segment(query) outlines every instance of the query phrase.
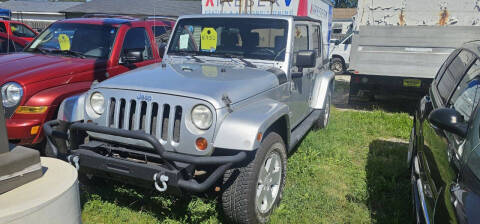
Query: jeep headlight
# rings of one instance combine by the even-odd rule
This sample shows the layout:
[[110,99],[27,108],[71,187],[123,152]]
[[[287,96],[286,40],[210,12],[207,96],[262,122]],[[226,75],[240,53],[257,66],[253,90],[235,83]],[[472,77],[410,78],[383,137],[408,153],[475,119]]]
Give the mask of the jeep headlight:
[[191,116],[193,124],[198,128],[204,130],[209,128],[212,124],[213,115],[211,111],[207,106],[200,104],[198,105],[197,105],[192,109]]
[[99,92],[94,92],[90,97],[90,103],[92,110],[96,113],[100,115],[103,114],[103,113],[105,109],[105,100],[103,94],[102,94]]
[[17,83],[13,82],[9,82],[4,84],[1,88],[2,99],[3,101],[3,106],[7,108],[13,107],[19,104],[22,98],[23,94],[23,90],[21,86]]

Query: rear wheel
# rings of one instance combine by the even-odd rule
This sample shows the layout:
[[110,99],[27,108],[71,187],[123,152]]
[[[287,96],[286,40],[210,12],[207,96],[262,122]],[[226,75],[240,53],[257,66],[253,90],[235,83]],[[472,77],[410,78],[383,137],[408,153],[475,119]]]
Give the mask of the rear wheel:
[[221,197],[223,209],[226,216],[234,223],[264,223],[268,222],[270,215],[274,209],[280,202],[285,182],[287,157],[285,145],[281,137],[276,132],[271,132],[263,139],[261,146],[257,151],[254,158],[245,166],[228,170],[224,176],[224,190]]

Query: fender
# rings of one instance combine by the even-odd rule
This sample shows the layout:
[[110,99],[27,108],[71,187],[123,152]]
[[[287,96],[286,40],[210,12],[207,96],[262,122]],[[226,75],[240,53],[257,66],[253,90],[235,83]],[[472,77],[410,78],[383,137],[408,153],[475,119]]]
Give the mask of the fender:
[[50,120],[54,118],[57,107],[64,99],[73,95],[76,95],[89,90],[92,82],[76,82],[78,83],[73,83],[66,85],[59,86],[51,88],[41,91],[37,93],[31,97],[29,99],[25,104],[27,106],[48,106],[48,108],[46,120]]
[[314,109],[324,109],[324,104],[328,89],[331,88],[332,92],[334,89],[334,82],[333,82],[335,75],[332,71],[323,71],[323,72],[316,76],[315,82],[314,85],[312,98],[310,107]]
[[[214,140],[213,146],[216,148],[221,148],[239,150],[252,151],[257,149],[260,145],[260,141],[256,140],[258,132],[264,134],[267,129],[275,122],[282,117],[286,116],[287,120],[287,125],[289,128],[289,124],[288,116],[289,108],[286,104],[270,99],[263,99],[240,108],[236,109],[223,120],[217,132],[218,133]],[[287,133],[291,132],[289,129]],[[288,133],[287,138],[289,137]]]
[[64,121],[71,122],[79,121],[84,120],[84,105],[86,92],[82,94],[80,94],[69,97],[62,101],[62,102],[59,107],[57,115],[57,119]]

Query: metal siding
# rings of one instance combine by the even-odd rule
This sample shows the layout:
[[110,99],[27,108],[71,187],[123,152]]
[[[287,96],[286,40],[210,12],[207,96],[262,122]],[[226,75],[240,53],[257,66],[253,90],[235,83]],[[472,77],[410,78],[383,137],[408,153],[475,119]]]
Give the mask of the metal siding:
[[354,36],[351,57],[350,69],[357,71],[361,74],[410,77],[427,78],[433,78],[444,61],[453,50],[461,46],[466,42],[478,39],[480,36],[480,27],[464,26],[439,27],[419,26],[405,26],[401,27],[397,26],[361,26],[358,34]]

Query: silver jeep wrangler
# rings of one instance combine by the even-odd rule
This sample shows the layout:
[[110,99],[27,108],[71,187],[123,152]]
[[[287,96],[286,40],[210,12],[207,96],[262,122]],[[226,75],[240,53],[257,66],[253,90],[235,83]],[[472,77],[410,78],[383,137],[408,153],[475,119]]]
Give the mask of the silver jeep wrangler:
[[[167,191],[180,193],[214,191],[219,192],[225,214],[234,223],[265,223],[281,199],[286,175],[287,155],[312,127],[324,128],[328,125],[331,98],[334,86],[334,74],[328,70],[328,59],[320,22],[305,17],[283,16],[223,15],[209,16],[184,16],[179,19],[167,47],[159,50],[166,52],[162,63],[141,68],[94,85],[88,93],[67,99],[62,103],[57,120],[48,122],[44,127],[53,155],[65,158],[77,167],[81,173],[121,180],[128,183],[153,187],[162,192]],[[138,53],[127,55],[134,60],[142,60],[143,55]]]

